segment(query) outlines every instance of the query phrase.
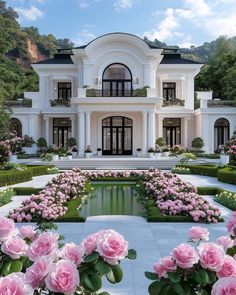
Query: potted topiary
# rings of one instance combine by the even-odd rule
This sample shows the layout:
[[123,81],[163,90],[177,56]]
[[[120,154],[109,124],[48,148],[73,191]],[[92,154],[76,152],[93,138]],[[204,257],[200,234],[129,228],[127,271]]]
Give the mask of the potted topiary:
[[158,146],[160,147],[158,148],[162,148],[166,146],[166,142],[165,138],[161,137],[160,137],[158,139],[157,137],[155,144]]
[[140,157],[141,157],[142,151],[142,149],[141,148],[137,148],[136,150],[137,152],[137,156]]
[[101,148],[97,148],[97,152],[99,158],[100,157],[102,156],[102,149]]
[[204,146],[204,142],[202,138],[201,137],[198,137],[194,138],[191,144],[192,148],[197,151],[203,150],[202,149]]
[[157,144],[155,147],[155,157],[158,158],[161,156],[161,150],[159,146]]
[[38,137],[37,144],[38,147],[40,152],[43,152],[47,147],[47,142],[45,138],[41,137],[39,139]]
[[168,157],[170,153],[170,147],[168,146],[166,146],[162,148],[162,154],[161,152],[162,157]]
[[85,150],[85,156],[86,158],[90,158],[92,154],[93,150],[91,146],[89,145],[88,145]]
[[78,151],[77,146],[73,146],[71,149],[72,154],[74,158],[76,158],[78,154]]
[[154,158],[155,156],[155,149],[153,147],[149,147],[148,150],[149,158]]
[[72,160],[73,155],[71,151],[68,151],[67,154],[67,158],[68,160]]
[[68,140],[67,144],[68,148],[71,148],[77,145],[77,142],[75,138],[74,137],[70,137]]

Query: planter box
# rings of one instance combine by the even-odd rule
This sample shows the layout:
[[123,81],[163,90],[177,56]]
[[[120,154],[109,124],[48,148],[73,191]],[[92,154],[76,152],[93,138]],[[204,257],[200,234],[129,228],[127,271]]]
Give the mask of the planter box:
[[67,158],[68,160],[72,160],[73,156],[72,155],[68,155]]
[[137,152],[137,156],[140,157],[141,157],[142,153],[141,151],[139,152]]
[[161,157],[161,153],[155,153],[155,158],[160,158]]
[[168,157],[170,154],[170,152],[162,152],[161,155],[163,157]]
[[155,158],[155,154],[153,153],[147,153],[149,154],[149,158]]
[[97,151],[98,158],[99,157],[103,156],[102,155],[102,151]]
[[38,148],[36,148],[38,147],[33,145],[32,147],[22,147],[22,151],[26,153],[27,154],[33,154],[37,153]]
[[78,153],[76,152],[72,152],[73,156],[71,157],[76,158]]
[[227,165],[229,162],[229,155],[223,154],[221,154],[220,157],[220,161],[222,165]]
[[85,153],[85,158],[91,158],[92,157],[92,153]]

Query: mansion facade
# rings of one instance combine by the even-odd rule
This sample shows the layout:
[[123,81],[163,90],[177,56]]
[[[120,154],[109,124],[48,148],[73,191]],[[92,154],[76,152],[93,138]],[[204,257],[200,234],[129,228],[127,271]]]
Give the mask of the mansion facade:
[[212,92],[197,92],[201,107],[194,109],[194,79],[204,65],[184,58],[175,50],[169,50],[147,45],[145,41],[134,35],[122,33],[111,33],[97,38],[86,45],[67,50],[61,50],[51,59],[32,64],[33,68],[39,76],[39,92],[26,92],[24,101],[13,107],[12,122],[20,134],[32,136],[35,141],[40,137],[44,137],[49,145],[53,144],[66,146],[69,137],[76,137],[80,156],[84,156],[84,150],[89,144],[95,150],[101,147],[103,155],[136,155],[136,149],[140,147],[145,156],[149,147],[154,147],[156,138],[164,137],[169,145],[180,144],[190,149],[192,140],[196,137],[203,138],[205,145],[204,150],[208,153],[212,152],[227,141],[236,129],[236,108],[226,107],[216,107],[212,102]]

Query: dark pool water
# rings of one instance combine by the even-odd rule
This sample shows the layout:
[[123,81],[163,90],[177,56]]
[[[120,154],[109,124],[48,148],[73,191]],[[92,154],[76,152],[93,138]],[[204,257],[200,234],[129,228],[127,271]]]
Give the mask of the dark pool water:
[[92,182],[92,197],[87,198],[87,202],[81,206],[79,210],[81,216],[84,217],[102,215],[123,215],[144,216],[145,210],[140,202],[138,202],[139,196],[136,189],[136,184],[133,182]]

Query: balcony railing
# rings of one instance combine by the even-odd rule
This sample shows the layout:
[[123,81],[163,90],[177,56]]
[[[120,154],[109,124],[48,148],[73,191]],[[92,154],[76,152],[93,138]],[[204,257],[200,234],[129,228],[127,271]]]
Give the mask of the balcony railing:
[[171,99],[169,100],[163,99],[163,103],[162,105],[163,107],[170,106],[178,106],[176,105],[180,106],[184,106],[185,104],[185,100],[180,99],[176,98],[177,99]]
[[19,99],[17,100],[12,100],[4,101],[4,105],[5,107],[16,108],[32,108],[32,100],[30,99]]
[[232,107],[236,107],[236,101],[234,100],[226,100],[214,99],[212,100],[208,100],[207,103],[207,107],[210,108],[217,108]]
[[86,96],[89,97],[147,97],[147,90],[145,89],[124,90],[112,90],[114,91],[108,90],[99,90],[91,88],[86,90]]
[[57,98],[59,99],[51,100],[50,101],[50,105],[53,107],[59,107],[61,106],[65,107],[69,107],[71,106],[71,102],[70,98]]

